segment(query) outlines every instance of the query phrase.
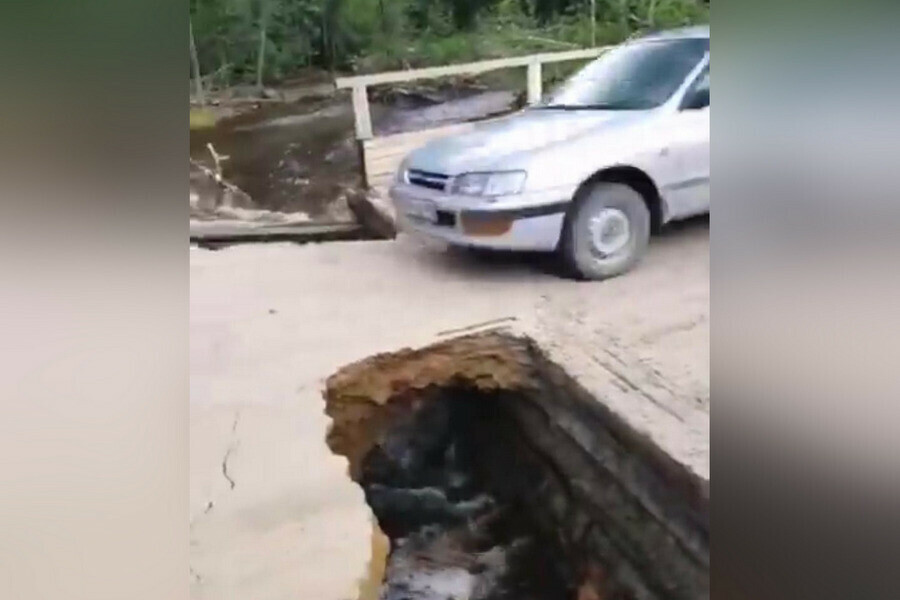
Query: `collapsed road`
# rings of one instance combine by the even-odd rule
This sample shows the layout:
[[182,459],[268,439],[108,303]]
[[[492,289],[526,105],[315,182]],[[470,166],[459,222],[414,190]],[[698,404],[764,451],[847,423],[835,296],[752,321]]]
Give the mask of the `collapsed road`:
[[643,264],[629,275],[597,284],[562,280],[531,257],[513,256],[482,260],[407,240],[299,246],[278,244],[191,251],[191,589],[193,598],[427,599],[550,598],[707,598],[709,473],[708,222],[701,219],[656,237]]
[[330,448],[349,459],[350,475],[361,484],[381,528],[392,542],[381,600],[511,599],[536,600],[587,598],[658,600],[709,597],[708,492],[704,479],[670,458],[549,360],[531,340],[492,331],[454,339],[420,350],[378,356],[347,367],[328,380],[326,411],[334,421],[328,436]]

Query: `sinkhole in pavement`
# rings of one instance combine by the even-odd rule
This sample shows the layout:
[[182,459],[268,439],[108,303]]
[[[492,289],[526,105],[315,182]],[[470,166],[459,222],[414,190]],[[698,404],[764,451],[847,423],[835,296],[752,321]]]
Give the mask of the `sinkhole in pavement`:
[[551,361],[529,339],[493,332],[449,340],[427,348],[377,356],[346,367],[328,379],[325,408],[333,423],[327,439],[331,449],[349,459],[350,475],[360,486],[390,546],[378,595],[379,600],[564,600],[708,598],[708,486],[637,433]]

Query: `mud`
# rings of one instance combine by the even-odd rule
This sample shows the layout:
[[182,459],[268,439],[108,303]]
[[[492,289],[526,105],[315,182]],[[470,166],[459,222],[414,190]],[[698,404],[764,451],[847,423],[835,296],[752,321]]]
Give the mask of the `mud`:
[[334,451],[350,458],[350,475],[362,486],[381,529],[392,541],[380,600],[494,600],[697,599],[708,598],[708,486],[613,414],[551,362],[528,339],[494,332],[457,338],[425,349],[377,356],[345,368],[328,380],[326,411],[334,421],[327,440]]

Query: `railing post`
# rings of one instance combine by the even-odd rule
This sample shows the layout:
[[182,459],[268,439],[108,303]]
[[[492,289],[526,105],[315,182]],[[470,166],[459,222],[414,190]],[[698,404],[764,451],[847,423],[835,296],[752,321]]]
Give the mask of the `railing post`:
[[529,105],[534,105],[541,101],[542,93],[542,73],[541,62],[536,60],[529,63],[527,69],[527,101]]
[[355,85],[352,89],[352,99],[355,121],[356,136],[358,140],[367,140],[373,137],[370,112],[367,94],[367,89],[365,85]]

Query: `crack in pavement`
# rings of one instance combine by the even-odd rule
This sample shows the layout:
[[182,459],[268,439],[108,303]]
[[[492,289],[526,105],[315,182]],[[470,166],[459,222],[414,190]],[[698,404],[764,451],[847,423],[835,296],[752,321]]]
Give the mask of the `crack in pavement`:
[[240,418],[240,411],[237,411],[231,429],[232,439],[226,451],[221,464],[222,473],[224,477],[228,482],[231,490],[235,488],[236,484],[234,480],[230,475],[228,471],[228,461],[231,455],[237,448],[239,444],[235,438],[237,426]]
[[[236,485],[235,481],[228,470],[228,462],[231,455],[239,446],[239,442],[236,438],[236,432],[238,423],[240,419],[240,411],[237,410],[231,428],[231,438],[221,463],[221,470],[222,474],[228,483],[230,490],[234,490]],[[209,499],[202,511],[202,515],[208,515],[213,509],[215,505],[213,500]],[[198,515],[190,520],[189,527],[192,529],[201,515]]]
[[222,462],[222,473],[224,477],[228,482],[231,490],[235,489],[235,482],[229,475],[227,467],[227,463],[229,458],[231,454],[235,448],[231,445],[227,450]]

